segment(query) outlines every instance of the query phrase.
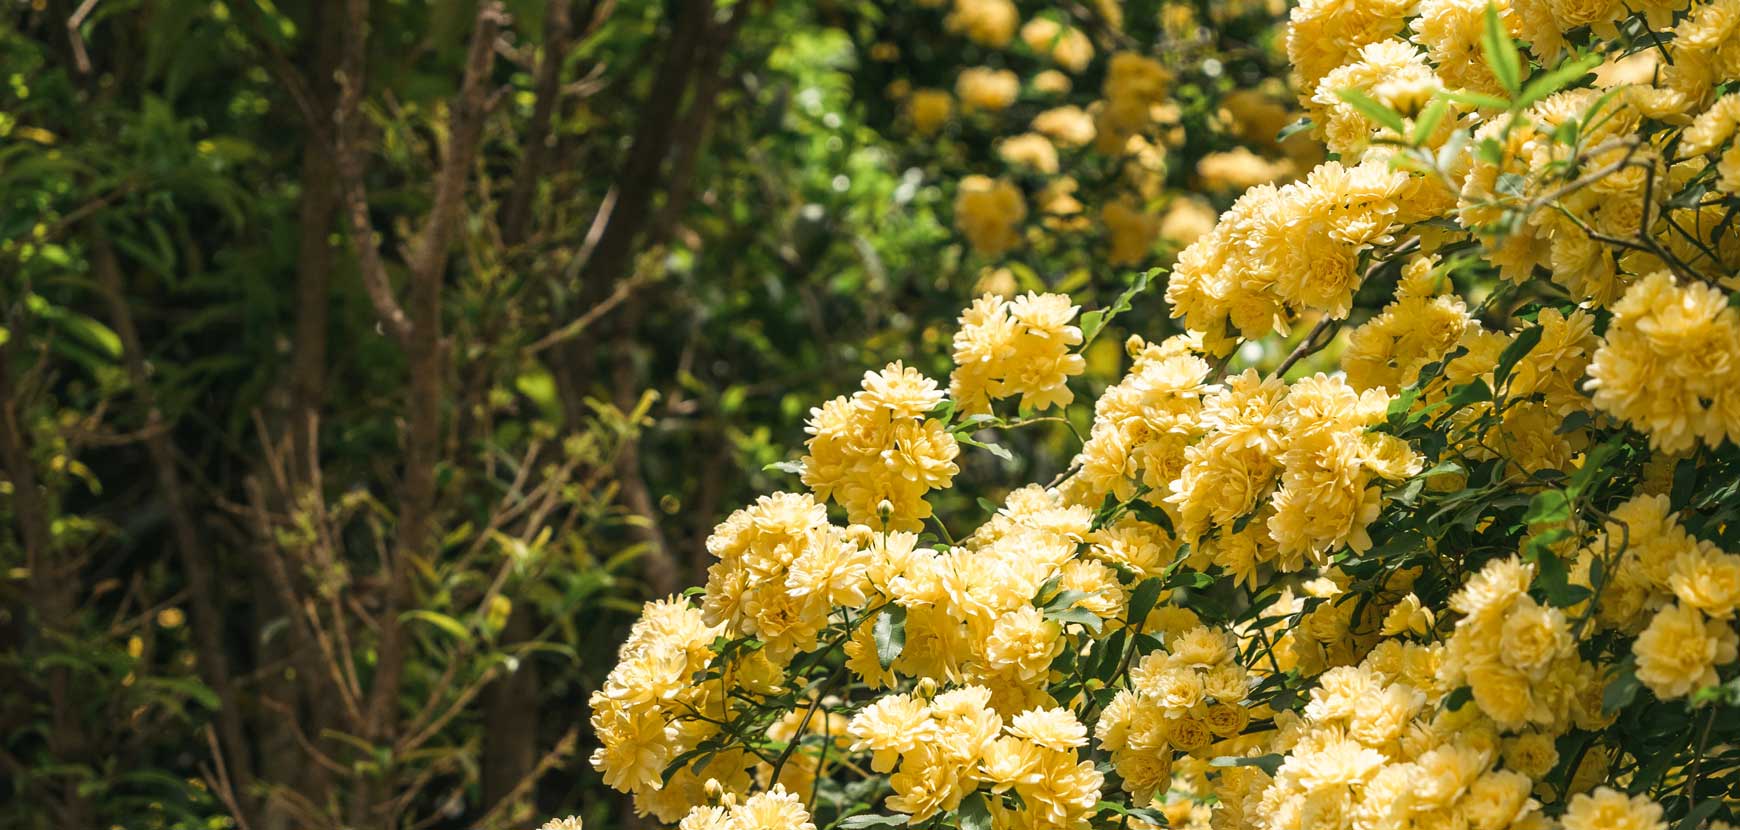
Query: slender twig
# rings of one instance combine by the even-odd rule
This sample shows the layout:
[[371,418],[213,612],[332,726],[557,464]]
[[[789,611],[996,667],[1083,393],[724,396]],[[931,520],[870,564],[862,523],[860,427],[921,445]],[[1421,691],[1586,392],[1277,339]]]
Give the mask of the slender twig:
[[208,723],[204,731],[208,746],[214,760],[214,772],[205,776],[212,791],[218,796],[235,820],[239,830],[251,830],[250,824],[236,797],[233,784],[227,772],[227,766],[215,729]]
[[[1339,325],[1340,321],[1326,315],[1310,331],[1305,337],[1271,374],[1275,377],[1282,377],[1299,361],[1326,346],[1333,337],[1334,331]],[[1329,337],[1324,337],[1325,332],[1329,333]]]
[[1721,707],[1711,703],[1699,737],[1688,781],[1684,790],[1688,814],[1694,812],[1697,797],[1696,788],[1701,778],[1703,761],[1708,747],[1715,718]]
[[411,323],[395,297],[385,265],[381,258],[372,219],[360,146],[362,142],[361,107],[366,85],[365,77],[368,25],[368,0],[349,0],[346,6],[349,17],[345,27],[343,56],[339,70],[339,103],[333,120],[336,130],[333,149],[353,245],[366,293],[387,333],[403,344],[409,342]]
[[638,274],[618,282],[614,290],[605,298],[574,320],[529,345],[526,350],[531,355],[579,335],[605,315],[623,303],[640,287],[651,280]]
[[848,664],[844,662],[821,683],[820,687],[814,687],[813,696],[810,706],[796,727],[792,738],[773,764],[769,780],[778,781],[781,770],[800,744],[809,724],[820,707],[822,700],[844,676],[848,669]]
[[506,795],[490,808],[476,824],[480,827],[488,827],[502,810],[518,800],[563,758],[572,753],[577,742],[579,725],[575,724],[560,738],[552,749],[543,756],[531,772],[524,777]]
[[77,68],[83,74],[91,73],[93,68],[83,36],[80,30],[99,0],[84,0],[67,20],[66,25]]

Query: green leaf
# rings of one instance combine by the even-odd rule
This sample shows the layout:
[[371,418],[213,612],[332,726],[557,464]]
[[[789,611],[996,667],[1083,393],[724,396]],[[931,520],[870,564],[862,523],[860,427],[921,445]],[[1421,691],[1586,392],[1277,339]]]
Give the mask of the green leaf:
[[1547,490],[1537,494],[1531,499],[1529,507],[1523,518],[1524,523],[1530,525],[1538,523],[1558,523],[1567,520],[1570,515],[1570,501],[1563,490]]
[[1589,597],[1592,592],[1583,586],[1570,584],[1569,572],[1563,560],[1550,547],[1551,541],[1547,541],[1545,537],[1564,538],[1558,534],[1567,533],[1560,528],[1543,536],[1539,542],[1531,542],[1527,556],[1536,563],[1539,572],[1534,584],[1550,605],[1561,608],[1569,608]]
[[1602,710],[1604,715],[1610,715],[1628,706],[1635,698],[1642,685],[1635,673],[1635,658],[1627,657],[1619,666],[1603,693]]
[[31,294],[26,297],[26,305],[32,313],[53,323],[68,334],[93,349],[108,361],[118,360],[122,354],[122,344],[118,335],[107,326],[90,317],[53,304],[39,295]]
[[1097,634],[1103,626],[1103,620],[1099,617],[1086,609],[1078,607],[1070,607],[1059,610],[1046,610],[1043,615],[1046,619],[1055,621],[1061,624],[1077,623],[1082,625]]
[[956,402],[951,398],[944,398],[927,413],[927,417],[941,421],[946,424],[950,422],[956,410]]
[[991,830],[992,823],[987,801],[981,792],[976,791],[968,795],[961,803],[958,812],[960,830]]
[[1671,504],[1677,511],[1690,505],[1695,496],[1699,475],[1696,461],[1692,458],[1684,458],[1676,463],[1671,490]]
[[1607,476],[1611,471],[1607,469],[1607,462],[1623,448],[1624,440],[1623,436],[1616,436],[1587,451],[1582,466],[1572,476],[1566,491],[1572,499],[1580,495],[1593,483],[1598,475]]
[[1132,626],[1141,625],[1155,605],[1164,586],[1164,581],[1160,576],[1145,578],[1133,591],[1128,610],[1128,620]]
[[1501,353],[1494,369],[1494,385],[1499,388],[1504,388],[1505,383],[1518,361],[1525,356],[1540,342],[1543,332],[1542,326],[1536,325],[1527,328],[1518,333],[1513,341],[1507,345]]
[[1392,428],[1401,426],[1413,405],[1418,400],[1419,392],[1418,387],[1411,386],[1406,388],[1392,400],[1388,406],[1386,414],[1388,422]]
[[1271,753],[1266,755],[1248,757],[1242,756],[1221,756],[1214,758],[1209,761],[1210,766],[1223,767],[1253,766],[1262,769],[1268,776],[1274,776],[1284,760],[1284,755]]
[[217,695],[207,686],[195,679],[182,677],[145,677],[141,682],[141,688],[158,690],[174,696],[191,699],[207,710],[215,712],[223,707]]
[[1444,705],[1445,709],[1451,711],[1458,710],[1472,699],[1472,688],[1466,684],[1454,690],[1446,697]]
[[1601,64],[1603,57],[1599,54],[1590,54],[1564,62],[1557,68],[1538,75],[1524,87],[1515,104],[1517,109],[1522,109],[1557,92]]
[[1511,103],[1507,100],[1493,95],[1463,90],[1446,90],[1439,93],[1449,101],[1466,104],[1484,109],[1507,109]]
[[906,608],[898,605],[889,605],[879,614],[873,629],[873,633],[879,663],[884,670],[889,669],[894,661],[899,658],[904,648],[906,636],[905,624],[906,618]]
[[1398,136],[1407,135],[1406,123],[1399,113],[1357,89],[1348,88],[1337,90],[1337,96],[1357,110],[1371,121],[1389,129]]
[[956,436],[959,443],[981,448],[987,450],[997,457],[1006,461],[1013,461],[1013,454],[1006,448],[998,444],[978,441],[964,434]]
[[1091,675],[1110,685],[1121,666],[1128,641],[1129,629],[1119,629],[1107,638],[1099,641],[1094,648],[1102,651],[1097,670]]
[[1555,434],[1565,435],[1587,426],[1591,423],[1592,418],[1588,412],[1579,411],[1572,413],[1564,418],[1559,427],[1555,430]]
[[1706,820],[1715,814],[1723,805],[1723,798],[1707,798],[1706,798],[1696,804],[1676,826],[1676,830],[1696,830],[1704,825]]
[[1050,597],[1040,608],[1045,611],[1062,611],[1072,607],[1088,596],[1087,592],[1076,590],[1063,590]]
[[890,816],[865,813],[848,817],[838,822],[833,826],[842,830],[857,830],[861,828],[906,826],[910,817],[903,815]]
[[1308,117],[1302,117],[1299,119],[1289,124],[1278,131],[1276,138],[1276,143],[1283,142],[1294,135],[1312,129],[1315,123]]
[[413,620],[419,620],[435,626],[457,638],[464,640],[469,639],[469,629],[458,620],[448,615],[424,609],[418,609],[406,612],[399,617],[401,622]]
[[1147,289],[1151,281],[1160,273],[1162,269],[1154,268],[1138,274],[1132,284],[1117,297],[1113,304],[1105,309],[1084,313],[1081,317],[1081,328],[1083,339],[1080,349],[1085,349],[1103,331],[1105,326],[1118,315],[1131,309],[1134,298]]
[[1121,815],[1127,815],[1158,827],[1167,827],[1168,823],[1164,815],[1152,807],[1138,807],[1130,806],[1114,801],[1102,800],[1096,806],[1096,813],[1104,813],[1109,812]]
[[1452,409],[1461,407],[1473,403],[1493,400],[1491,390],[1484,379],[1476,378],[1471,382],[1453,390],[1446,400]]
[[1515,43],[1502,25],[1496,6],[1489,4],[1486,11],[1485,32],[1482,43],[1487,64],[1503,87],[1514,96],[1519,91],[1522,77],[1522,62]]
[[1482,138],[1475,150],[1477,157],[1483,162],[1494,165],[1499,165],[1503,163],[1505,154],[1502,146],[1493,138]]
[[1435,96],[1427,105],[1416,118],[1413,132],[1411,138],[1411,143],[1417,146],[1425,143],[1431,136],[1447,113],[1449,102],[1444,98]]
[[704,755],[710,756],[717,751],[704,744],[679,755],[671,761],[661,773],[661,780],[668,785],[673,777],[684,768],[689,766],[690,762]]

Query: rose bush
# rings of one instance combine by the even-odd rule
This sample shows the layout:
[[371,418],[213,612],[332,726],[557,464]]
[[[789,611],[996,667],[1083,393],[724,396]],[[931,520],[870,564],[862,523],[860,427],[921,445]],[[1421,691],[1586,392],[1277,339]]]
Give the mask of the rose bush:
[[[1065,423],[1083,353],[1112,317],[1147,299],[1145,274],[1116,303],[1086,314],[1056,293],[979,299],[961,316],[947,383],[898,363],[865,375],[861,390],[812,410],[809,452],[795,467],[808,491],[767,495],[717,526],[706,587],[649,604],[591,711],[601,745],[591,762],[643,812],[687,830],[921,825],[987,828],[1653,828],[1715,826],[1735,818],[1740,590],[1740,314],[1734,303],[1740,182],[1740,0],[1654,3],[1434,0],[1421,3],[1307,1],[1292,12],[1287,42],[1301,104],[1332,157],[1293,183],[1251,187],[1164,277],[1166,303],[1187,334],[1126,342],[1129,370],[1097,399],[1076,459],[1053,480],[1018,488],[977,515],[934,516],[926,494],[954,487],[961,452],[999,452],[997,432]],[[959,27],[973,37],[1006,36],[1020,21],[960,10],[996,4],[958,3]],[[1293,347],[1278,363],[1250,344],[1280,337]],[[1116,125],[1125,110],[1111,93],[1099,120]],[[985,225],[967,233],[1003,241],[1008,230]],[[1135,90],[1149,72],[1112,69]],[[915,123],[940,104],[914,99]]]

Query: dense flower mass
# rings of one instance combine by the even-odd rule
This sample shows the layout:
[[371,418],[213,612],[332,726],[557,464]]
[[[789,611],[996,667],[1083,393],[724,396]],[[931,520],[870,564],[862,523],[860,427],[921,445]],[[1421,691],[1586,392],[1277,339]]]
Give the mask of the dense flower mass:
[[[717,560],[699,597],[650,603],[592,705],[596,767],[643,812],[685,828],[951,826],[980,830],[1189,827],[1222,830],[1636,830],[1732,826],[1740,725],[1740,333],[1739,264],[1740,0],[1658,2],[1306,0],[1293,10],[1286,40],[1301,108],[1335,157],[1287,184],[1256,183],[1213,223],[1179,214],[1194,241],[1179,253],[1164,290],[1175,332],[1127,336],[1125,374],[1082,405],[1091,341],[1140,294],[1086,315],[1063,294],[983,295],[959,316],[947,387],[903,362],[866,374],[861,390],[813,409],[800,492],[768,495],[719,524],[707,546]],[[1055,158],[1037,147],[1142,141],[1176,78],[1159,56],[1120,47],[1107,61],[1101,106],[1045,110],[1002,154],[1039,171]],[[1095,57],[1080,30],[997,1],[953,3],[948,24],[981,44],[1022,43],[1073,73]],[[989,441],[1052,423],[1070,448],[1037,484],[955,499],[961,445],[999,451],[1010,470],[1044,468]],[[1027,205],[1014,185],[984,177],[961,183],[956,221],[980,251],[1011,251]],[[1114,202],[1099,213],[1113,231],[1112,260],[1133,263],[1159,230],[1143,210]],[[912,98],[910,114],[920,129],[947,117],[947,100]],[[1062,222],[1073,188],[1052,183],[1040,209]]]
[[853,523],[916,529],[932,511],[923,497],[927,491],[948,486],[957,471],[958,442],[941,421],[926,416],[945,397],[935,381],[897,362],[878,373],[866,372],[863,389],[849,398],[839,397],[811,411],[809,450],[803,473],[804,482],[823,499],[831,498],[844,507]]

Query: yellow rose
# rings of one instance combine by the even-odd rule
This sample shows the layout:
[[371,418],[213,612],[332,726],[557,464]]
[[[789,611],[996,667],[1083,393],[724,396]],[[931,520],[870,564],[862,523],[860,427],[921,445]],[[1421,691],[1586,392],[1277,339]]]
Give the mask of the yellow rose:
[[1530,681],[1527,675],[1500,662],[1487,662],[1468,668],[1466,674],[1476,705],[1501,726],[1508,729],[1520,728],[1529,722],[1535,707]]
[[1239,734],[1251,720],[1248,710],[1243,705],[1219,703],[1211,705],[1204,711],[1202,719],[1208,730],[1217,737],[1229,737]]

